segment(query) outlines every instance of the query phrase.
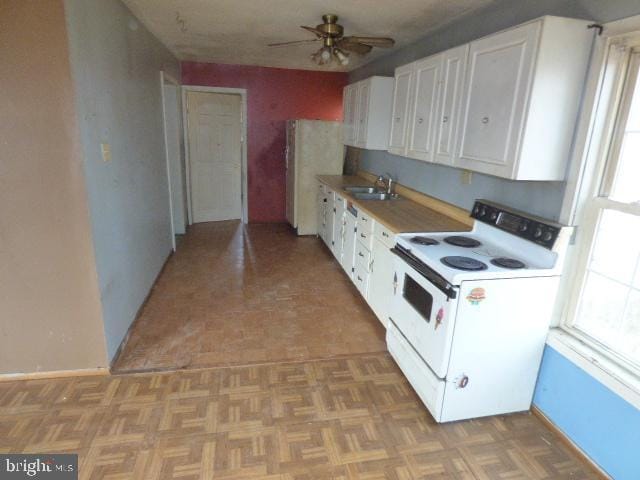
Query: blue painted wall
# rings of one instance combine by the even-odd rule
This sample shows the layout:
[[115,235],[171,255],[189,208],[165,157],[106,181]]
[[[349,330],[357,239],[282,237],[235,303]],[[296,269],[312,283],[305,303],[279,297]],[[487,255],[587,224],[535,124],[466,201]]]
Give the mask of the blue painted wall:
[[640,480],[640,410],[635,408],[555,350],[547,345],[545,352],[533,403],[554,423],[614,479],[619,480]]

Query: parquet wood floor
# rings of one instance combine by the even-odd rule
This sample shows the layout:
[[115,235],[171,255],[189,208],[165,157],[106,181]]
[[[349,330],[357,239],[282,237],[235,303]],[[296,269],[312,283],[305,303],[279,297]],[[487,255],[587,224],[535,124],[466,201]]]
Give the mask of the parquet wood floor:
[[525,479],[592,479],[597,478],[535,416],[525,413],[439,425],[434,422],[388,354],[380,353],[317,361],[140,374],[23,381],[0,384],[0,452],[40,452],[79,453],[80,479],[187,479],[340,480]]
[[274,224],[251,224],[245,227],[236,221],[195,224],[191,227],[168,262],[133,328],[129,339],[114,366],[116,372],[220,366],[281,361],[332,358],[350,354],[385,351],[384,329],[321,241],[314,237],[296,237],[288,225]]

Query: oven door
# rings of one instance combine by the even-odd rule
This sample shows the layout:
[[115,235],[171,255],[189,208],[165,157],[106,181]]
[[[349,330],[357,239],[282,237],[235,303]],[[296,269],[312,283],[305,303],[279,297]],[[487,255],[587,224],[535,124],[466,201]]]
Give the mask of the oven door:
[[415,350],[439,378],[446,378],[453,335],[457,302],[457,288],[448,284],[446,289],[439,281],[437,273],[420,268],[400,251],[394,250],[395,284],[396,291],[391,307],[390,318]]

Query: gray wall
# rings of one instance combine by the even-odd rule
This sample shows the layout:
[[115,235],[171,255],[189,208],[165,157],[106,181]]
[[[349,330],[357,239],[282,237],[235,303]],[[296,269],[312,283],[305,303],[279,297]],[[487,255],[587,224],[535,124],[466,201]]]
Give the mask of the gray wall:
[[[375,75],[392,76],[396,67],[532,19],[546,14],[596,20],[600,22],[611,21],[640,13],[640,0],[502,0],[478,13],[472,15],[431,33],[419,41],[363,66],[349,73],[350,83]],[[558,219],[565,187],[565,182],[516,182],[474,173],[471,185],[463,185],[460,180],[460,170],[448,167],[424,163],[382,152],[362,150],[360,167],[377,174],[391,173],[403,184],[469,210],[475,198],[484,198],[500,202],[541,216]]]
[[[171,250],[169,203],[163,133],[159,70],[164,69],[175,78],[180,78],[179,63],[167,49],[140,24],[119,0],[64,0],[76,98],[76,108],[84,159],[84,164],[108,356],[111,360]],[[110,143],[113,160],[103,163],[100,150],[100,143]]]

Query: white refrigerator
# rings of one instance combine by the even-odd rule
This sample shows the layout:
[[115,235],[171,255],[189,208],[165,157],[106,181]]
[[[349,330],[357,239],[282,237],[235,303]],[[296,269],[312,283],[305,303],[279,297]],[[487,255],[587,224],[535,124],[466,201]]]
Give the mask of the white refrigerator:
[[287,120],[285,159],[286,169],[286,219],[296,230],[298,235],[312,235],[317,234],[317,184],[316,175],[341,175],[343,171],[344,151],[344,146],[342,142],[342,126],[341,122],[310,120]]

